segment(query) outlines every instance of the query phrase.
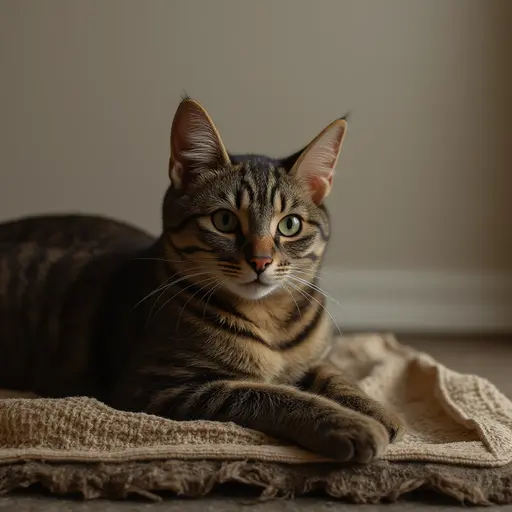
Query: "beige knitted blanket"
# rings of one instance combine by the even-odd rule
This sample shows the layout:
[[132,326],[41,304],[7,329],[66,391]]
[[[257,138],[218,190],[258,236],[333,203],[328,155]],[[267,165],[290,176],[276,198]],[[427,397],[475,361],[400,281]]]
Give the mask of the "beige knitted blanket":
[[[417,352],[400,344],[390,335],[360,335],[345,337],[337,343],[331,357],[341,370],[354,378],[367,393],[395,408],[405,417],[409,430],[403,440],[390,446],[382,458],[392,461],[427,461],[486,467],[498,467],[512,461],[512,403],[485,379],[452,371],[425,354]],[[290,463],[307,463],[325,460],[294,446],[282,444],[261,433],[245,429],[233,424],[200,421],[192,422],[176,422],[145,414],[116,411],[93,399],[81,397],[62,399],[22,398],[0,398],[0,464],[31,460],[60,461],[138,461],[162,459],[253,460]],[[3,392],[2,397],[14,395]]]

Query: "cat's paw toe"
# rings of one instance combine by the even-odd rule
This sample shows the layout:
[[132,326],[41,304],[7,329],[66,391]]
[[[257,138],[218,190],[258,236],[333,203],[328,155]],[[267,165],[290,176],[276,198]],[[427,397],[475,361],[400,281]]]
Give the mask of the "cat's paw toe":
[[378,422],[370,419],[370,421],[362,423],[357,430],[353,433],[354,455],[353,462],[367,463],[376,458],[379,458],[384,452],[388,446],[389,442],[389,436],[387,430]]
[[407,430],[405,422],[401,417],[393,413],[386,413],[383,417],[379,419],[381,423],[385,426],[387,430],[389,435],[389,439],[392,443],[400,441],[404,436]]
[[367,463],[383,454],[389,443],[389,435],[386,428],[379,422],[371,418],[362,416],[356,421],[344,421],[332,426],[326,434],[323,449],[325,455],[341,462],[348,462]]

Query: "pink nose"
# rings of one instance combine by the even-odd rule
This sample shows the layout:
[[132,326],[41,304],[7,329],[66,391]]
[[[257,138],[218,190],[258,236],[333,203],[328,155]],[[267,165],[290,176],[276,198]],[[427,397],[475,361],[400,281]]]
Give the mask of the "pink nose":
[[270,257],[253,257],[249,260],[251,265],[257,273],[262,273],[266,268],[268,266],[272,263],[273,259]]

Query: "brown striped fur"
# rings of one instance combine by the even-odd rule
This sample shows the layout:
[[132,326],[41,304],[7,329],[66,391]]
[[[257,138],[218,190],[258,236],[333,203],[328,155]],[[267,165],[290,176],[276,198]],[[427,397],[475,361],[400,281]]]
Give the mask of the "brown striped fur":
[[51,397],[87,394],[122,409],[148,412],[182,420],[198,418],[233,422],[291,440],[313,451],[343,461],[369,461],[403,433],[403,423],[323,362],[331,344],[332,322],[324,306],[324,295],[318,284],[318,274],[330,234],[330,221],[323,201],[328,194],[346,126],[345,120],[336,120],[303,150],[283,159],[228,154],[211,119],[199,104],[185,97],[176,112],[171,133],[170,184],[163,203],[163,232],[156,238],[130,226],[105,218],[75,215],[25,218],[0,225],[0,386],[28,390]]

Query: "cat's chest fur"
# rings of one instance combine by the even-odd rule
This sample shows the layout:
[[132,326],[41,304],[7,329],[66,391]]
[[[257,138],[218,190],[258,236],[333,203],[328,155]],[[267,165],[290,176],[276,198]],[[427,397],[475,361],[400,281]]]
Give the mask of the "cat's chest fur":
[[[239,306],[240,310],[248,320],[239,322],[259,339],[248,338],[244,336],[232,336],[223,351],[216,348],[216,357],[220,356],[241,374],[260,382],[289,384],[295,382],[312,366],[324,358],[330,347],[331,337],[331,326],[328,315],[320,309],[320,318],[308,332],[308,328],[316,318],[319,309],[314,308],[305,312],[293,321],[289,321],[292,306],[286,301],[277,299],[263,304]],[[297,307],[293,302],[293,308]]]

